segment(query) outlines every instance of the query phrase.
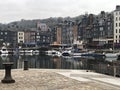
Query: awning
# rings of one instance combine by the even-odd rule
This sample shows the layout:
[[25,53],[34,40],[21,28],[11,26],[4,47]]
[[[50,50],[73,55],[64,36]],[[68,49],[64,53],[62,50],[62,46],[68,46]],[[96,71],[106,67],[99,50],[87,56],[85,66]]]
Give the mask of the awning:
[[26,45],[36,45],[36,43],[34,42],[31,42],[27,43],[23,43]]

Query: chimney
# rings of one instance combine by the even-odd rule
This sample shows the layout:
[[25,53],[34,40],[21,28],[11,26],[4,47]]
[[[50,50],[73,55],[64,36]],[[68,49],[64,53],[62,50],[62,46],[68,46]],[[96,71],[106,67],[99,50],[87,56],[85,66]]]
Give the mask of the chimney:
[[120,5],[116,5],[116,10],[120,10]]
[[101,11],[101,14],[104,15],[106,13],[103,11]]

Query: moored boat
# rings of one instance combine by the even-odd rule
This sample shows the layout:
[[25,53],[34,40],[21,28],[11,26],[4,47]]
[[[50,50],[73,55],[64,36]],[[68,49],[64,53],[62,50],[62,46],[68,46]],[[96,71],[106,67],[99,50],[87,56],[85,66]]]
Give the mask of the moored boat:
[[116,57],[117,58],[119,54],[117,53],[107,53],[106,52],[105,57],[114,58]]
[[62,55],[59,51],[55,50],[49,50],[45,52],[47,54],[45,55],[54,56],[61,56]]
[[86,53],[82,54],[82,56],[86,56],[99,57],[104,57],[106,55],[99,53]]
[[4,46],[3,46],[0,51],[1,54],[8,54],[9,53],[6,47]]
[[33,53],[33,50],[25,50],[25,53]]
[[32,54],[33,52],[33,55],[39,55],[39,50],[33,50]]
[[72,53],[71,50],[66,50],[62,52],[62,56],[71,56]]

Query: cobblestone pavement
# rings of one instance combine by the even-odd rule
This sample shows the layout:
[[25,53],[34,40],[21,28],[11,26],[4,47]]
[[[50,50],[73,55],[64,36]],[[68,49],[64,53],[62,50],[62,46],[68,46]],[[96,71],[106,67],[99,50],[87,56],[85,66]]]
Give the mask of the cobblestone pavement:
[[[120,89],[117,89],[113,87],[111,88],[112,87],[108,88],[104,88],[108,86],[101,84],[90,81],[80,81],[69,78],[64,76],[57,73],[55,73],[63,70],[56,70],[50,69],[52,70],[48,69],[50,70],[44,69],[33,69],[25,70],[25,71],[21,69],[12,69],[12,73],[11,71],[12,77],[15,81],[15,83],[8,84],[4,84],[0,82],[0,90],[120,90]],[[0,70],[0,79],[1,81],[4,77],[5,70],[4,72],[4,70]],[[67,71],[68,70],[64,71],[67,72]],[[69,73],[69,70],[68,71]]]

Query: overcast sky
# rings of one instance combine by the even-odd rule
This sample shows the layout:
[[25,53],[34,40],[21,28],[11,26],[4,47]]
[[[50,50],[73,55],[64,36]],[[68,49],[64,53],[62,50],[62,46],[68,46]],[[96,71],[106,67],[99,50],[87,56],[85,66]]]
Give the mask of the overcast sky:
[[63,17],[70,16],[72,17],[77,16],[83,14],[85,14],[85,12],[88,12],[88,14],[93,13],[93,14],[97,14],[104,10],[106,12],[110,12],[114,10],[115,10],[116,5],[118,5],[120,4],[120,0],[0,0],[0,22],[3,23],[7,23],[13,21],[17,21],[23,19],[42,19],[52,17]]

